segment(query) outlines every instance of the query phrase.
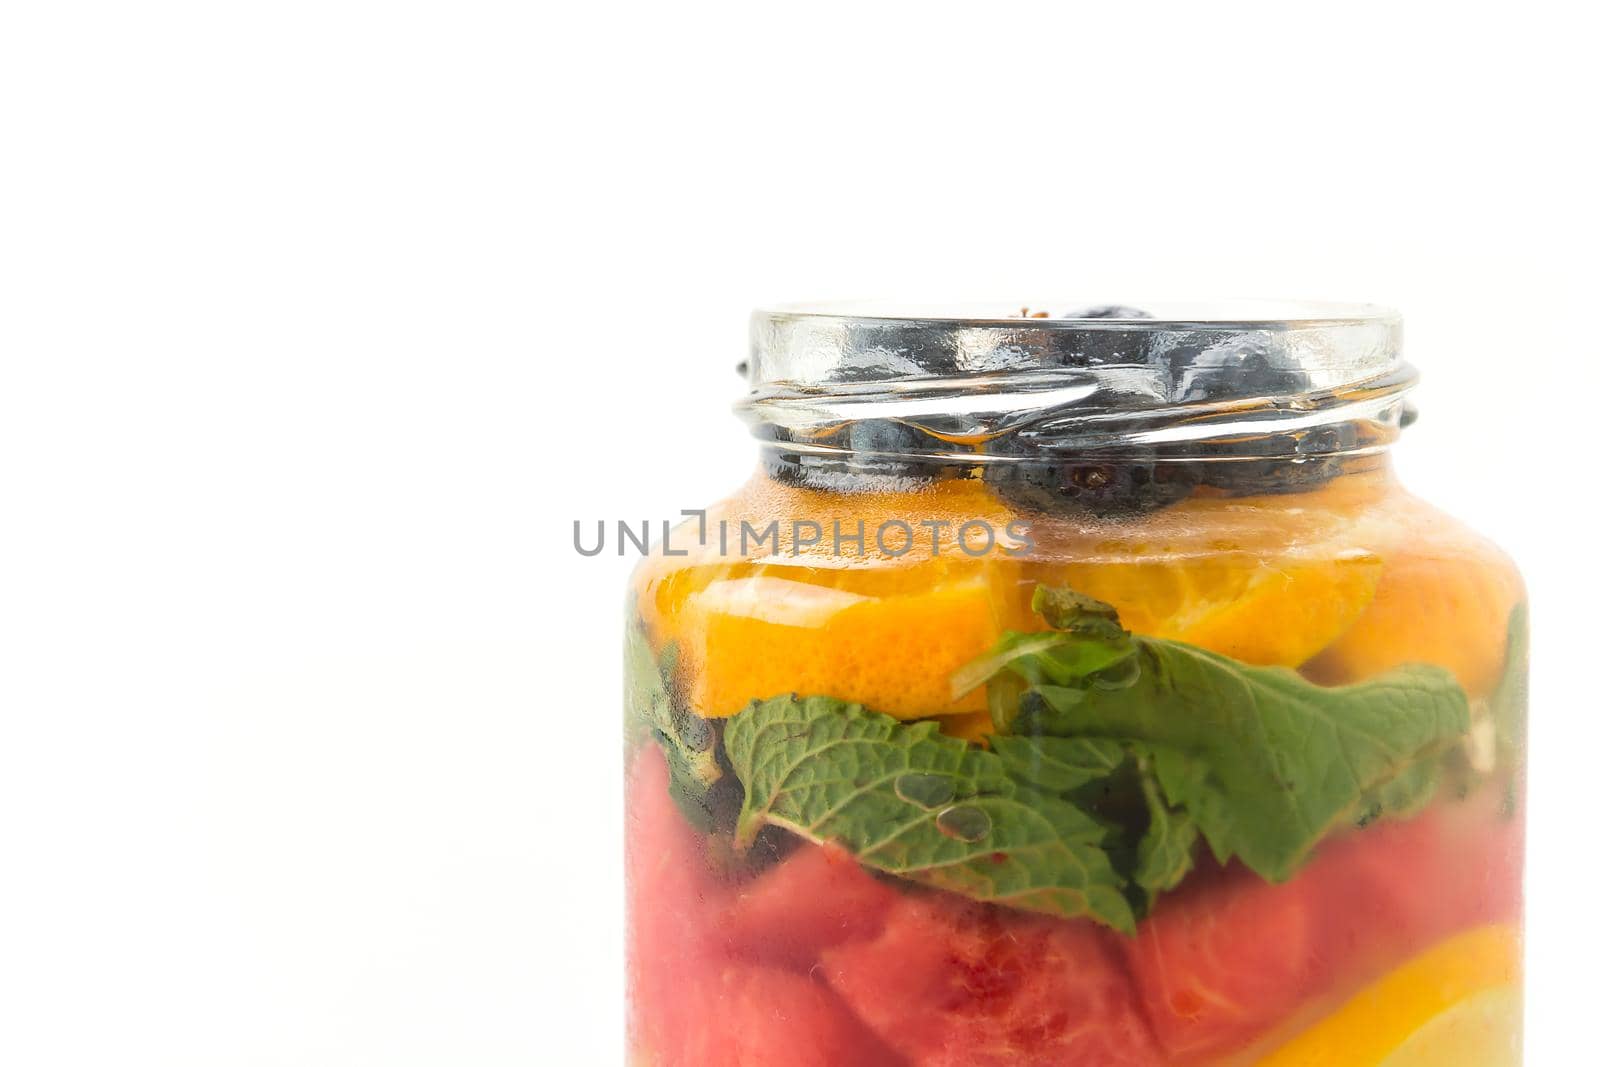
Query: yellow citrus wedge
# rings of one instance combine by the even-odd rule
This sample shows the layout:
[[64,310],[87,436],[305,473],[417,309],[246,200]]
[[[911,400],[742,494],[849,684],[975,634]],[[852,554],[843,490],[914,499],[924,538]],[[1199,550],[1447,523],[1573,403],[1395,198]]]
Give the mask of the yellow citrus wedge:
[[1508,1067],[1515,1064],[1520,1040],[1520,937],[1513,927],[1494,925],[1469,930],[1431,949],[1363,989],[1324,1020],[1257,1062],[1256,1067]]
[[1507,985],[1479,993],[1461,1002],[1423,1026],[1382,1062],[1382,1067],[1517,1067],[1521,1062],[1522,995],[1519,985]]

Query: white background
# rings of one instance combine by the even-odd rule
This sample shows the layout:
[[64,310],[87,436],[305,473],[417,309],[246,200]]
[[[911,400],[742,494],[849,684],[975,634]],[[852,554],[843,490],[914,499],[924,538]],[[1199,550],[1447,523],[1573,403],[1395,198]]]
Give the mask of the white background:
[[729,410],[749,307],[768,301],[888,295],[1038,300],[1251,295],[1376,301],[1400,306],[1426,385],[1398,462],[1410,483],[1500,541],[1523,562],[1536,601],[1529,1062],[1568,1063],[1593,1041],[1595,722],[1595,378],[1594,37],[1572,5],[683,5],[59,3],[0,7],[0,1062],[11,1064],[617,1064],[621,1045],[618,643],[625,561],[573,553],[572,519],[659,518],[711,501],[743,479],[755,455]]

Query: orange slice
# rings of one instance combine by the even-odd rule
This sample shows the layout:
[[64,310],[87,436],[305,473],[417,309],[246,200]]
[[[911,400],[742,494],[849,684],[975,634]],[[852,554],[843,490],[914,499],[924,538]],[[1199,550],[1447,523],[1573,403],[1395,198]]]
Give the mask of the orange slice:
[[1493,688],[1503,666],[1508,620],[1512,609],[1522,596],[1522,584],[1515,570],[1498,552],[1484,545],[1471,552],[1400,548],[1390,555],[1370,607],[1340,639],[1309,665],[1307,672],[1321,681],[1339,683],[1360,680],[1405,663],[1429,663],[1450,669],[1470,696],[1483,696]]
[[714,583],[686,599],[678,630],[692,675],[691,704],[700,715],[727,717],[755,700],[791,692],[834,696],[906,719],[983,710],[982,691],[951,701],[949,674],[990,648],[1003,632],[992,585],[979,569],[971,573],[932,581],[920,590],[874,596],[770,575]]
[[[1015,564],[1004,550],[1010,516],[975,480],[953,480],[917,492],[849,495],[794,489],[759,480],[713,516],[762,525],[778,514],[786,531],[797,521],[814,523],[826,532],[820,545],[764,547],[761,557],[709,560],[705,552],[676,568],[658,565],[641,569],[640,610],[658,647],[675,640],[687,675],[687,696],[696,713],[716,718],[735,714],[753,701],[787,693],[824,695],[855,701],[904,719],[981,712],[985,706],[982,690],[951,699],[950,673],[990,649],[1005,629],[1036,625],[1022,601]],[[967,556],[955,540],[964,524],[981,521],[993,532],[998,546],[983,555]],[[914,548],[900,556],[904,530],[888,537],[889,555],[882,552],[874,533],[883,523],[903,523],[915,531]],[[866,529],[864,551],[851,544],[837,552],[832,542],[836,522],[846,535]],[[922,523],[941,522],[939,552],[931,549],[935,535]]]
[[1150,636],[1186,642],[1256,665],[1298,666],[1337,639],[1362,613],[1374,596],[1382,569],[1381,561],[1369,552],[1353,551],[1328,558],[1265,560],[1236,554],[1184,559],[1071,564],[1059,568],[1059,578],[1076,590],[1116,605],[1127,629]]

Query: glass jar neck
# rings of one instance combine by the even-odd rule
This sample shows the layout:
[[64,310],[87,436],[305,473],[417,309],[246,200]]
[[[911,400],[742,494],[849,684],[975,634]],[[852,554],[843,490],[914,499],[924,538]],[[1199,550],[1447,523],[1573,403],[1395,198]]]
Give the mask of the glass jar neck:
[[[1231,456],[1173,457],[1125,449],[1117,452],[1028,455],[914,451],[894,444],[816,451],[777,441],[764,441],[759,452],[764,475],[786,485],[842,493],[900,493],[962,478],[983,480],[1003,499],[1022,510],[1057,511],[1064,500],[1096,514],[1136,513],[1166,506],[1196,493],[1253,496],[1310,491],[1346,475],[1385,473],[1390,467],[1387,450],[1381,446],[1356,450],[1276,454],[1245,450]],[[854,437],[897,433],[893,428],[872,426],[847,430]]]
[[1400,357],[1400,320],[1383,309],[1337,305],[1251,305],[1215,309],[1154,305],[1155,312],[1124,306],[1088,308],[1065,316],[956,314],[914,317],[835,308],[805,308],[756,313],[753,319],[748,394],[738,408],[763,444],[764,466],[781,481],[845,490],[897,489],[970,472],[998,486],[1048,485],[1052,494],[1094,499],[1138,492],[1156,499],[1206,486],[1232,492],[1280,492],[1319,483],[1341,473],[1372,468],[1411,417],[1406,397],[1417,375]]

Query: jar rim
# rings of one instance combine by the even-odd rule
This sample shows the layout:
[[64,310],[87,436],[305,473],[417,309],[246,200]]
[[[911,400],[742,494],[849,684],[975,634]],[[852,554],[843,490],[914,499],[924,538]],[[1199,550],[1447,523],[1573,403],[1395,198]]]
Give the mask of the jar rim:
[[1170,405],[1197,400],[1271,398],[1292,379],[1298,393],[1356,388],[1380,380],[1415,379],[1401,355],[1401,317],[1394,310],[1376,305],[1260,300],[1092,305],[1055,316],[1020,305],[1008,316],[999,304],[900,304],[878,301],[782,305],[753,312],[750,322],[750,356],[745,369],[752,399],[881,389],[992,387],[993,379],[1041,381],[1084,376],[1140,376],[1148,379],[1151,400]]
[[1401,318],[1394,310],[1376,305],[1298,301],[1234,300],[1209,302],[1155,301],[1140,305],[1054,305],[1078,309],[1055,315],[1020,305],[1008,315],[1000,304],[902,304],[874,301],[780,305],[752,313],[747,395],[737,407],[763,437],[833,449],[837,426],[868,419],[895,421],[952,443],[973,446],[1007,433],[1049,452],[1157,447],[1193,450],[1213,441],[1274,438],[1304,449],[1324,424],[1353,419],[1369,422],[1387,439],[1409,418],[1404,398],[1418,378],[1401,356]]
[[[1160,332],[1175,329],[1288,329],[1361,323],[1400,323],[1401,315],[1391,307],[1367,303],[1261,298],[1230,298],[1218,300],[1152,300],[1133,302],[1066,300],[1034,302],[913,302],[879,299],[783,303],[755,309],[754,320],[803,319],[862,320],[916,324],[948,324],[952,327],[1014,329],[1020,325],[1047,330],[1083,330]],[[1115,311],[1132,311],[1144,314],[1106,314]],[[1050,308],[1070,309],[1055,314]]]

